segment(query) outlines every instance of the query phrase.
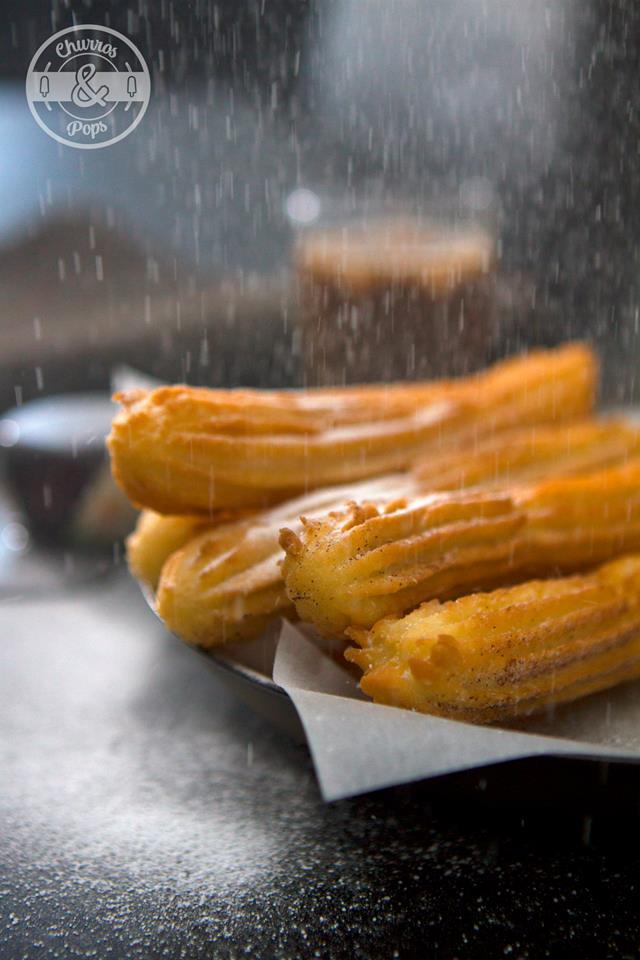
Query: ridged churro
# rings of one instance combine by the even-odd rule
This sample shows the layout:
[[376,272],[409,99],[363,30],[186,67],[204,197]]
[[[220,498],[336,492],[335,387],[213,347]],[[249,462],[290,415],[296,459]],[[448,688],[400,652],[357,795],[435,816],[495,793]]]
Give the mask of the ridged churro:
[[266,523],[241,522],[217,527],[198,535],[185,546],[172,554],[163,567],[156,599],[157,611],[167,626],[188,642],[206,648],[237,640],[247,640],[259,635],[277,615],[295,616],[295,611],[286,594],[279,569],[279,553],[272,548],[278,533]]
[[376,702],[473,722],[491,722],[533,713],[640,676],[640,555],[621,558],[585,575],[533,582],[468,596],[444,604],[434,599],[404,617],[380,620],[370,631],[351,629],[348,636],[359,646],[347,649],[345,656],[362,670],[361,689]]
[[[318,515],[343,502],[342,488],[326,488],[239,521],[208,528],[188,541],[171,555],[162,568],[156,599],[157,611],[169,628],[187,641],[205,648],[211,648],[233,640],[250,639],[258,635],[278,615],[295,616],[295,610],[286,593],[280,569],[282,550],[279,544],[279,530],[285,522],[298,528],[300,513]],[[401,475],[355,485],[354,489],[369,497],[377,497],[382,503],[405,478]]]
[[597,365],[593,353],[584,345],[574,344],[553,350],[541,351],[497,365],[488,371],[456,382],[282,392],[205,390],[180,386],[118,394],[124,409],[115,417],[109,441],[113,474],[134,503],[167,514],[206,514],[220,507],[257,507],[279,502],[310,489],[354,481],[406,468],[419,457],[471,443],[512,426],[567,421],[587,415],[593,407]]
[[581,343],[569,343],[554,349],[536,351],[499,362],[494,366],[473,376],[455,381],[448,388],[451,395],[473,406],[469,435],[474,438],[489,437],[502,430],[530,425],[560,423],[583,418],[592,412],[596,397],[598,366],[596,355],[591,348]]
[[624,464],[568,478],[553,477],[531,486],[512,488],[510,492],[516,507],[526,513],[527,521],[523,534],[523,545],[519,548],[524,571],[537,575],[549,569],[562,572],[571,572],[606,560],[619,554],[640,549],[640,458],[635,458]]
[[194,517],[186,516],[164,516],[146,510],[141,512],[134,530],[127,539],[127,561],[132,574],[137,579],[153,588],[157,586],[162,567],[169,556],[185,544],[204,528],[211,526],[211,522],[201,516]]
[[323,633],[338,635],[351,626],[370,627],[383,616],[403,614],[422,601],[458,596],[473,589],[486,589],[509,580],[578,570],[640,547],[640,458],[629,463],[584,475],[556,478],[529,486],[512,488],[502,494],[500,512],[487,514],[488,493],[472,489],[463,495],[464,511],[457,515],[460,494],[447,492],[422,499],[402,498],[382,505],[361,503],[304,523],[300,531],[284,530],[280,541],[287,555],[282,567],[287,589],[301,619],[314,623]]
[[488,438],[481,438],[472,449],[445,451],[418,461],[411,472],[417,488],[423,492],[480,486],[487,487],[529,482],[543,479],[551,475],[560,477],[600,469],[626,460],[640,453],[640,428],[623,419],[606,418],[552,426],[539,425],[502,431]]
[[517,510],[509,496],[475,491],[465,491],[392,501],[379,507],[372,503],[355,504],[316,520],[305,518],[300,533],[284,528],[280,542],[286,554],[282,569],[288,593],[301,619],[314,624],[322,634],[339,635],[351,625],[371,626],[383,616],[408,610],[428,597],[451,596],[509,576],[513,566],[513,546],[525,523],[525,513]]
[[[283,599],[274,606],[271,594],[263,594],[264,603],[259,606],[253,593],[265,590],[266,559],[274,558],[268,566],[270,589],[282,589],[282,575],[279,562],[283,555],[279,542],[279,529],[285,524],[293,537],[304,537],[301,514],[312,520],[322,518],[327,512],[344,509],[349,500],[364,500],[382,505],[399,496],[414,497],[445,487],[455,477],[456,486],[462,486],[466,476],[471,477],[475,486],[499,487],[507,479],[543,477],[552,469],[559,475],[564,471],[571,473],[578,464],[605,465],[615,456],[624,461],[638,445],[639,431],[619,421],[604,421],[540,429],[540,433],[526,429],[508,432],[509,441],[505,445],[501,434],[468,453],[463,460],[456,451],[424,466],[417,481],[416,475],[398,474],[356,484],[325,489],[253,515],[250,521],[225,530],[226,544],[234,529],[237,536],[236,563],[233,573],[235,597],[240,597],[243,583],[250,608],[266,617],[271,609],[273,616],[288,607]],[[209,562],[221,543],[219,530],[206,528],[197,540],[191,539],[171,562],[162,577],[158,594],[159,611],[170,627],[186,639],[210,647],[223,643],[228,636],[251,635],[255,633],[253,620],[242,616],[241,600],[237,599],[231,607],[225,601],[225,567]],[[258,559],[243,545],[255,527],[260,529],[261,552]],[[442,550],[445,541],[434,539],[434,551]],[[254,578],[253,567],[262,564],[261,578]],[[319,569],[325,570],[325,558],[321,558]],[[477,568],[469,572],[476,578],[480,572]],[[151,544],[146,552],[153,553]]]

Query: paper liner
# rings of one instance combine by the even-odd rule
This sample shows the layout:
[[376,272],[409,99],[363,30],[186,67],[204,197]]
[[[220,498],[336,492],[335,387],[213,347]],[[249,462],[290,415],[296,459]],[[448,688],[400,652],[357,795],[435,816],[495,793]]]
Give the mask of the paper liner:
[[584,758],[608,761],[640,761],[640,684],[630,684],[570,704],[545,717],[532,718],[515,729],[474,725],[371,703],[362,696],[353,675],[327,655],[296,627],[285,621],[280,631],[272,678],[291,698],[303,723],[323,798],[331,801],[382,788],[500,762],[537,756]]

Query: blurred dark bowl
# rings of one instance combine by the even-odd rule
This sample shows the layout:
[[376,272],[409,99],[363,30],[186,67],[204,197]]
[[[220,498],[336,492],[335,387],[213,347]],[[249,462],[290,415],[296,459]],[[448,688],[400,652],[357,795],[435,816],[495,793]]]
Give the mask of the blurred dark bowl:
[[66,541],[72,536],[76,514],[83,492],[104,466],[106,459],[105,441],[114,413],[114,407],[106,393],[77,393],[49,396],[7,411],[0,420],[0,444],[6,481],[10,491],[26,514],[32,534],[38,539],[50,542]]

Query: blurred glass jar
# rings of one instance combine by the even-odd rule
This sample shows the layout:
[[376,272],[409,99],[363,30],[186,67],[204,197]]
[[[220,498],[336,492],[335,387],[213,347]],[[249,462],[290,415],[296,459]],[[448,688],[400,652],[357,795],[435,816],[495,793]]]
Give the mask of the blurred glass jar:
[[481,211],[457,200],[454,204],[435,203],[417,212],[400,204],[356,207],[346,216],[319,217],[297,235],[294,251],[294,268],[298,287],[301,347],[304,383],[308,386],[453,376],[483,367],[491,359],[495,322],[495,218],[490,203]]

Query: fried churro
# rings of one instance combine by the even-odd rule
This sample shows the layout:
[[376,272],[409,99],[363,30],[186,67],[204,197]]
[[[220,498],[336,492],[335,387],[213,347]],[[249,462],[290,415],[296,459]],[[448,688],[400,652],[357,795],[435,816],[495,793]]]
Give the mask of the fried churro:
[[640,458],[635,458],[624,464],[568,478],[552,477],[535,485],[512,488],[511,493],[515,505],[526,513],[527,521],[520,550],[524,570],[536,575],[551,570],[569,572],[602,562],[618,554],[640,549]]
[[[458,596],[473,589],[486,589],[505,581],[578,570],[640,547],[640,459],[584,475],[556,478],[529,486],[512,488],[500,495],[501,511],[487,514],[488,493],[473,489],[462,495],[448,492],[421,499],[402,499],[384,504],[355,504],[317,519],[307,520],[299,532],[284,529],[280,541],[287,554],[282,570],[289,594],[301,618],[315,624],[324,633],[338,635],[351,626],[371,627],[376,620],[389,615],[400,616],[422,601]],[[464,513],[456,514],[460,502],[464,502]]]
[[299,533],[285,527],[279,540],[286,554],[282,569],[288,593],[301,619],[312,623],[325,635],[339,635],[351,625],[371,626],[384,615],[405,611],[431,596],[449,596],[509,576],[513,567],[513,546],[525,523],[525,512],[517,510],[508,495],[463,491],[388,502],[380,507],[372,503],[353,504],[316,520],[305,518]]
[[[460,455],[456,452],[441,457],[422,473],[420,483],[413,475],[399,474],[351,485],[328,488],[253,515],[251,520],[225,529],[226,543],[236,535],[236,564],[233,573],[234,606],[223,602],[226,586],[224,565],[210,563],[220,544],[220,531],[205,525],[201,536],[185,544],[162,577],[158,594],[159,611],[171,628],[187,639],[204,646],[214,646],[224,642],[228,635],[255,634],[253,620],[243,617],[241,600],[242,574],[250,608],[266,617],[271,609],[274,616],[288,607],[283,599],[273,606],[272,594],[262,594],[265,603],[256,607],[255,591],[264,591],[267,559],[274,558],[268,565],[269,589],[282,590],[282,573],[278,564],[283,555],[279,540],[279,529],[285,525],[291,531],[287,544],[292,546],[295,537],[305,539],[306,531],[300,517],[320,521],[330,511],[344,510],[349,500],[363,500],[383,507],[398,496],[417,497],[446,484],[446,478],[455,477],[457,486],[467,476],[471,476],[475,485],[497,488],[507,479],[543,477],[552,469],[559,474],[573,471],[578,464],[605,465],[615,456],[624,461],[638,443],[638,431],[618,421],[544,428],[539,436],[528,429],[508,433],[509,443],[505,446],[500,435],[466,456],[462,475]],[[456,542],[433,534],[431,559],[436,562],[447,546]],[[254,527],[260,530],[261,553],[258,559],[245,545]],[[318,568],[320,577],[327,568],[333,577],[329,554],[320,558]],[[470,584],[482,584],[479,567],[469,569]],[[255,564],[262,564],[261,578],[255,579],[252,572]],[[456,576],[460,576],[463,557],[459,556]],[[470,501],[477,507],[481,502],[474,493]],[[496,575],[505,568],[502,562],[494,567]],[[508,573],[513,570],[513,561],[509,550]],[[522,515],[513,505],[512,516]],[[154,547],[151,543],[146,551],[152,555]],[[432,589],[436,589],[437,579],[431,579]],[[421,590],[417,581],[411,589]],[[504,543],[497,548],[504,554]],[[338,582],[343,575],[336,570]],[[537,450],[537,459],[529,456]],[[168,554],[163,552],[161,564]]]
[[347,632],[357,646],[347,650],[345,656],[362,670],[361,689],[376,702],[483,724],[533,713],[640,676],[640,555],[620,558],[588,574],[528,583],[467,596],[444,604],[434,599],[403,617],[382,619],[369,631],[353,628]]
[[210,522],[201,516],[163,516],[147,510],[140,512],[135,529],[126,540],[128,566],[134,577],[153,588],[157,586],[161,570],[167,558],[191,539],[205,527],[211,526]]
[[423,459],[417,462],[411,472],[417,488],[423,492],[474,487],[502,487],[506,485],[541,480],[550,475],[560,477],[589,471],[620,463],[640,453],[640,428],[623,419],[607,419],[580,421],[566,425],[536,426],[506,430],[488,438],[481,438],[473,449],[446,451]]
[[219,507],[259,507],[287,499],[304,491],[405,469],[419,458],[471,443],[512,426],[568,421],[588,414],[594,403],[596,363],[593,353],[584,345],[574,344],[553,350],[541,351],[505,362],[481,374],[456,382],[282,392],[206,390],[179,386],[116,395],[124,409],[115,417],[109,442],[114,475],[133,502],[164,514],[208,514]]
[[157,611],[168,627],[186,641],[207,649],[231,641],[251,639],[261,633],[277,615],[295,616],[295,611],[286,593],[279,569],[279,555],[273,544],[278,532],[267,523],[241,522],[216,527],[198,535],[170,556],[163,567],[156,599]]
[[[239,521],[215,527],[210,526],[174,552],[165,563],[160,577],[156,599],[157,611],[168,627],[187,641],[205,648],[211,648],[232,640],[253,639],[278,615],[295,616],[295,609],[286,594],[280,568],[282,550],[279,544],[279,530],[285,522],[298,528],[300,514],[320,515],[343,501],[342,488],[326,488]],[[354,485],[363,495],[385,501],[405,478],[401,475]]]

